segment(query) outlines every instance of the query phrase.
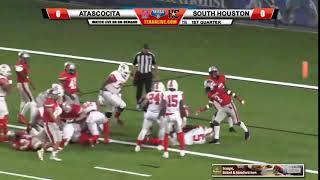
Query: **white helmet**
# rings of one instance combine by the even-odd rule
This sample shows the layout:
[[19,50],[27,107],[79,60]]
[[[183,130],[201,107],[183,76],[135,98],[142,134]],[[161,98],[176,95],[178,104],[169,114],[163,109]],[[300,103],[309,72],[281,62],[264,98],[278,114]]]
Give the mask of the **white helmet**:
[[18,53],[19,58],[22,59],[29,59],[31,57],[30,54],[24,51],[22,51]]
[[207,79],[209,80],[205,80],[204,83],[204,88],[210,88],[208,89],[213,90],[217,85],[213,80]]
[[118,71],[124,79],[130,78],[129,77],[130,73],[130,69],[128,65],[126,64],[120,64],[118,68]]
[[0,74],[2,74],[4,76],[9,76],[13,73],[11,73],[11,69],[9,65],[5,64],[1,64],[0,67]]
[[66,102],[65,101],[62,105],[62,110],[67,113],[71,112],[72,108],[71,104],[70,104]]
[[61,97],[64,96],[64,90],[62,86],[58,84],[52,84],[52,87],[50,93],[51,91],[51,93],[54,97],[55,98]]
[[161,82],[155,82],[153,86],[153,90],[156,91],[164,92],[165,91],[165,87],[163,83]]
[[177,91],[178,89],[178,84],[176,80],[169,80],[167,83],[167,89],[173,89]]

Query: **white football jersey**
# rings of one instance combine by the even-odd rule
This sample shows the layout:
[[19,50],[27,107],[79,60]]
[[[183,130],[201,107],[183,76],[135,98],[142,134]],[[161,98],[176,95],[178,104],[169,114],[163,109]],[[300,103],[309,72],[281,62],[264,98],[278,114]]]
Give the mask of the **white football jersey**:
[[158,113],[160,112],[160,108],[161,102],[164,96],[163,92],[156,91],[152,91],[150,92],[146,95],[146,96],[148,100],[149,103],[147,111],[152,111],[150,112]]
[[[199,126],[189,131],[184,134],[185,143],[186,145],[201,144],[205,144],[206,142],[206,132],[204,127],[203,126]],[[179,143],[177,139],[177,136],[175,132],[171,138],[170,136],[170,143],[173,145],[178,145]],[[212,130],[211,127],[210,129]]]
[[182,91],[165,91],[164,94],[164,101],[165,99],[167,103],[166,109],[166,113],[170,114],[178,112],[180,113],[180,101],[184,99]]
[[114,82],[110,83],[105,86],[105,89],[110,92],[114,94],[119,94],[121,90],[121,87],[126,83],[129,78],[129,75],[127,78],[123,78],[119,72],[118,71],[114,71],[109,74],[109,77],[114,76],[114,78],[117,80]]
[[94,102],[86,102],[82,105],[83,111],[83,112],[87,113],[91,111],[97,111],[98,108],[96,103]]
[[[7,94],[7,93],[2,87],[1,85],[0,88],[0,96],[6,96]],[[0,79],[4,79],[9,82],[9,80],[6,76],[0,75]]]

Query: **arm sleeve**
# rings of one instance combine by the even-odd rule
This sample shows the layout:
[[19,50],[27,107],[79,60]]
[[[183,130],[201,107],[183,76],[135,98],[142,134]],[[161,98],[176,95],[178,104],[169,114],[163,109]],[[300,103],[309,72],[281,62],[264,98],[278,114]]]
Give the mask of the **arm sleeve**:
[[137,55],[136,54],[133,62],[133,65],[135,65],[139,62],[137,62],[137,58],[138,54]]
[[156,65],[156,59],[154,55],[152,55],[152,65]]

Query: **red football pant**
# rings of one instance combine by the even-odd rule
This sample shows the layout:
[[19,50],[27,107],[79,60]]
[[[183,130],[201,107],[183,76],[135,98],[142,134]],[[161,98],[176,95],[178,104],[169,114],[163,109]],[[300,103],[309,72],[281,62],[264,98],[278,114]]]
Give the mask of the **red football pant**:
[[109,122],[107,122],[103,124],[103,128],[104,138],[105,143],[107,141],[109,141]]

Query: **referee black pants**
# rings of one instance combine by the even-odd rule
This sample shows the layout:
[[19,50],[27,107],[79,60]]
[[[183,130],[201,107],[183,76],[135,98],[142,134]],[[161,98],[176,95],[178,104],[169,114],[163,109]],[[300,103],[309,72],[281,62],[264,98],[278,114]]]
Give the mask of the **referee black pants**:
[[136,87],[137,85],[136,98],[137,102],[139,101],[143,93],[143,87],[145,88],[145,92],[146,94],[151,91],[152,85],[152,75],[151,71],[150,73],[143,73],[137,72],[136,76],[137,75],[138,76],[137,78]]

